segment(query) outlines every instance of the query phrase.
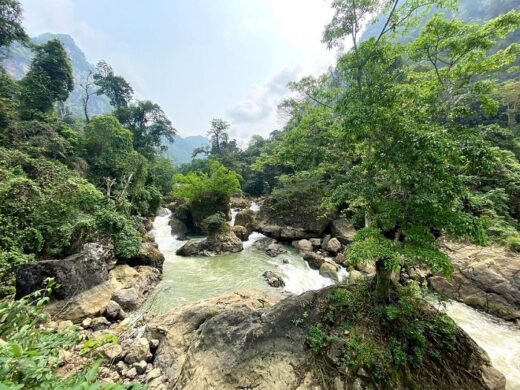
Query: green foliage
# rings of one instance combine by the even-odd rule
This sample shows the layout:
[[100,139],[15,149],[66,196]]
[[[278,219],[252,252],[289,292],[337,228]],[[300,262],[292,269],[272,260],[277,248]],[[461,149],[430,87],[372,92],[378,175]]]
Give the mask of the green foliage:
[[45,113],[51,110],[55,102],[64,102],[73,88],[73,78],[71,64],[63,45],[57,39],[53,39],[36,49],[36,54],[32,62],[29,70],[26,76],[21,80],[20,85],[21,89],[20,98],[23,115],[27,117],[31,117],[38,113]]
[[211,200],[219,201],[223,199],[228,201],[232,194],[240,192],[240,185],[238,175],[225,167],[217,161],[211,161],[209,168],[209,174],[201,172],[191,172],[186,175],[176,175],[173,190],[173,195],[177,197],[188,199],[194,205],[203,205],[204,202],[211,202]]
[[97,371],[101,362],[100,360],[87,371],[80,370],[65,378],[57,377],[56,371],[60,364],[59,349],[70,349],[79,342],[79,335],[74,327],[69,327],[58,332],[45,326],[49,317],[41,310],[47,302],[54,284],[50,283],[46,290],[36,292],[19,300],[6,300],[0,301],[0,373],[0,388],[11,389],[35,388],[42,389],[103,389],[108,390],[125,389],[122,386],[100,382],[96,382]]
[[81,345],[80,355],[85,355],[89,354],[94,351],[98,348],[106,344],[119,344],[119,339],[116,335],[109,333],[105,333],[98,337],[89,339],[83,343],[82,347]]
[[97,95],[106,95],[109,99],[112,106],[117,109],[127,107],[133,96],[133,90],[127,81],[123,77],[115,75],[112,68],[104,61],[100,61],[97,65],[96,70],[96,74],[94,74],[94,83],[98,86]]
[[29,38],[21,24],[22,14],[22,8],[19,1],[15,0],[2,0],[0,3],[0,17],[1,21],[0,26],[0,48],[7,47],[13,42],[18,41],[26,44],[29,40]]
[[327,359],[339,349],[341,361],[346,364],[351,372],[356,372],[362,368],[384,388],[398,388],[402,378],[426,365],[431,364],[430,360],[440,360],[456,348],[457,325],[444,314],[433,311],[419,294],[418,288],[414,285],[398,288],[395,292],[394,302],[390,304],[381,304],[373,290],[372,281],[355,281],[349,285],[332,289],[329,295],[328,305],[320,322],[312,325],[309,329],[306,340],[308,347],[319,360]]

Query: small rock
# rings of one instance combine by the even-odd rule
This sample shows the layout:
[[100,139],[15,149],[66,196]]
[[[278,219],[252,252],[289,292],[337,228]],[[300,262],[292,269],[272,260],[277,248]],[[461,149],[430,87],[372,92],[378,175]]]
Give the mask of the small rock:
[[351,270],[350,272],[349,270],[349,280],[356,280],[364,277],[365,275],[363,274],[359,271],[355,270]]
[[321,247],[321,238],[311,238],[312,239],[309,239],[315,250]]
[[151,339],[150,342],[150,348],[153,350],[157,349],[160,343],[161,342],[157,339]]
[[342,248],[342,244],[341,243],[338,239],[334,238],[331,238],[327,243],[327,244],[323,249],[327,250],[328,252],[336,254],[336,253],[340,252]]
[[278,244],[273,243],[268,246],[265,251],[267,255],[268,255],[271,257],[275,257],[281,254],[287,253],[287,250],[280,245]]
[[56,326],[56,329],[59,331],[61,331],[67,328],[74,326],[72,321],[68,320],[64,320],[66,321],[59,321]]
[[113,361],[119,360],[122,356],[123,354],[123,350],[120,344],[106,344],[102,349],[104,355],[108,360]]
[[91,328],[94,330],[98,330],[103,329],[110,325],[110,322],[104,317],[97,317],[91,320]]
[[326,235],[323,239],[322,241],[321,248],[325,250],[326,250],[327,245],[330,239],[331,239],[331,235]]
[[148,373],[146,377],[146,381],[149,382],[155,379],[160,377],[161,376],[161,372],[159,368],[154,368]]
[[116,364],[116,368],[120,374],[121,373],[126,370],[127,370],[128,367],[125,362],[121,360]]
[[374,275],[376,271],[375,266],[376,265],[372,262],[368,263],[359,263],[354,266],[355,269],[360,272],[366,274],[370,275]]
[[106,318],[117,321],[126,318],[126,314],[119,304],[111,299],[107,305],[104,311]]
[[340,252],[341,253],[338,253],[334,259],[334,261],[338,264],[345,266],[346,264],[346,258],[344,254]]
[[122,375],[126,377],[126,378],[133,379],[137,376],[137,371],[135,367],[133,367],[127,370],[123,371]]
[[86,318],[82,321],[81,326],[85,329],[90,329],[92,325],[92,318],[88,317],[89,318]]
[[270,271],[265,271],[267,272],[264,272],[263,276],[267,283],[272,287],[278,288],[286,286],[285,285],[285,284],[282,277],[278,274],[274,272]]
[[145,373],[147,367],[147,363],[143,360],[140,361],[132,364],[132,367],[136,369],[138,375]]
[[129,350],[125,356],[124,361],[129,364],[132,364],[143,360],[147,362],[151,360],[152,356],[148,340],[145,338],[139,338],[130,345]]

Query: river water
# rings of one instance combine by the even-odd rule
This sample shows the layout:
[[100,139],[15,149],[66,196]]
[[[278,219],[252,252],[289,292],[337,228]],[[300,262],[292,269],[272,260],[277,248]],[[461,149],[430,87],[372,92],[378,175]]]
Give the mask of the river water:
[[[333,280],[321,276],[317,270],[311,269],[292,247],[287,247],[288,253],[272,258],[253,247],[253,242],[264,236],[255,232],[244,245],[242,252],[216,257],[182,257],[174,254],[184,243],[171,234],[171,229],[168,223],[172,212],[163,208],[154,221],[152,233],[165,259],[163,270],[163,278],[144,308],[157,313],[163,313],[175,307],[240,289],[255,289],[266,290],[270,288],[261,275],[268,270],[281,274],[286,284],[284,290],[291,293],[299,294],[305,291],[322,288],[333,284]],[[493,365],[507,377],[507,389],[520,390],[520,332],[518,328],[457,302],[451,302],[440,308],[446,311],[489,355]],[[346,271],[342,269],[340,278],[348,277]],[[251,207],[257,209],[257,204]]]

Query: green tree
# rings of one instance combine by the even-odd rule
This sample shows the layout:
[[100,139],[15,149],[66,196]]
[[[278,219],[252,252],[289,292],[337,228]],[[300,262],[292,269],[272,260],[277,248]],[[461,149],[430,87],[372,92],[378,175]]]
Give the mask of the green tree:
[[410,45],[398,44],[385,38],[386,34],[412,22],[407,18],[428,1],[385,2],[388,10],[386,22],[380,35],[359,44],[354,37],[359,30],[360,15],[367,15],[384,2],[362,2],[338,1],[347,9],[337,9],[335,18],[324,34],[325,41],[332,47],[344,36],[351,36],[355,43],[352,50],[340,58],[338,66],[342,87],[333,107],[339,116],[345,145],[355,150],[358,159],[345,176],[342,184],[336,184],[331,199],[332,205],[346,205],[353,214],[364,217],[365,225],[347,252],[350,262],[376,261],[375,292],[382,302],[391,298],[391,272],[400,268],[403,263],[426,263],[435,271],[449,272],[451,267],[447,258],[434,247],[435,231],[447,232],[454,236],[464,236],[479,241],[483,240],[482,227],[478,219],[469,213],[465,206],[469,191],[466,175],[468,166],[477,167],[481,172],[490,168],[488,147],[473,129],[459,125],[457,120],[469,114],[468,101],[477,101],[489,112],[495,107],[490,83],[480,78],[505,67],[515,60],[514,45],[489,56],[487,52],[499,38],[519,27],[519,12],[511,12],[481,26],[465,24],[457,20],[447,21],[436,15],[425,27],[417,40]]
[[72,69],[70,61],[64,48],[59,40],[53,39],[36,49],[36,54],[31,63],[30,69],[27,74],[20,82],[20,97],[22,113],[26,116],[31,116],[35,112],[45,113],[52,110],[54,103],[65,101],[73,89],[73,80]]
[[133,144],[135,149],[140,153],[151,158],[165,148],[162,143],[164,139],[174,143],[174,138],[176,131],[160,106],[150,101],[138,101],[126,107],[122,107],[115,111],[115,114],[123,126],[131,130],[133,137]]
[[109,99],[112,106],[117,109],[127,107],[133,96],[133,90],[129,83],[122,77],[115,75],[113,69],[104,61],[100,61],[96,67],[96,72],[93,77],[94,83],[98,88],[96,93],[99,95],[106,95]]
[[29,39],[21,23],[22,15],[22,9],[18,0],[0,0],[0,48],[9,46],[12,42],[18,41],[27,44]]

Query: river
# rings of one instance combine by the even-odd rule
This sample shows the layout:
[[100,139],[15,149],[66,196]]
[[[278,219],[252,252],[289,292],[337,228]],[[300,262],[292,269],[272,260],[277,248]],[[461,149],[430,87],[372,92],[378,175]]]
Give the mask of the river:
[[[154,221],[152,233],[165,258],[162,281],[147,302],[146,309],[158,313],[162,313],[178,306],[240,289],[270,289],[262,276],[265,271],[270,270],[281,274],[286,284],[284,290],[290,293],[299,294],[305,291],[322,288],[332,284],[333,280],[321,276],[317,270],[312,270],[292,247],[287,247],[288,253],[272,258],[253,247],[253,242],[264,236],[258,233],[253,233],[245,244],[242,252],[216,257],[182,257],[175,254],[176,250],[184,244],[171,234],[171,229],[168,223],[172,212],[163,208]],[[450,302],[445,305],[444,309],[488,354],[494,366],[506,376],[508,390],[520,390],[520,330],[516,327],[457,302]],[[346,271],[342,270],[341,277],[347,277]],[[252,208],[258,207],[254,203]]]

